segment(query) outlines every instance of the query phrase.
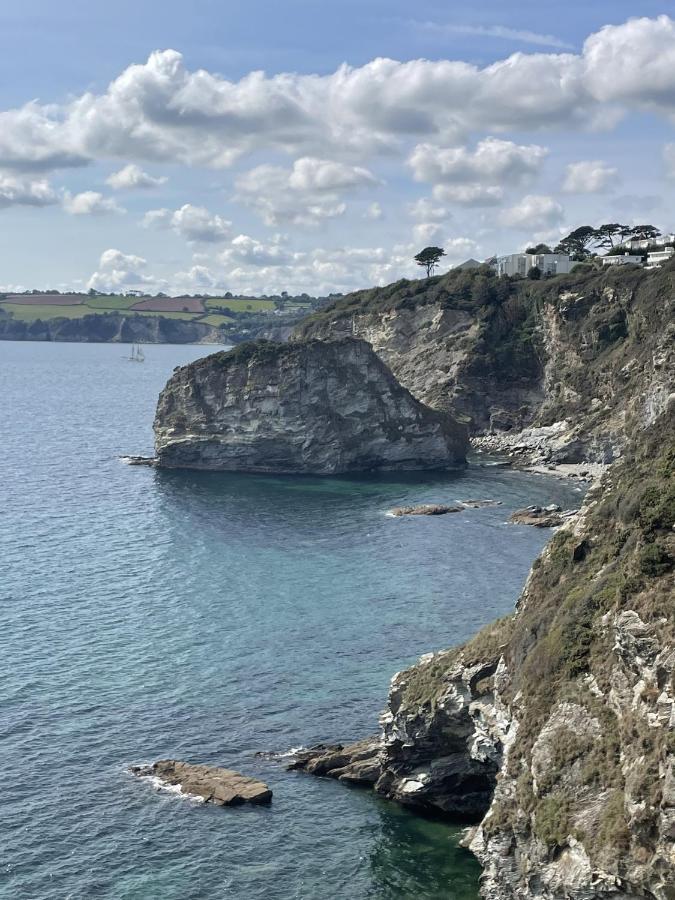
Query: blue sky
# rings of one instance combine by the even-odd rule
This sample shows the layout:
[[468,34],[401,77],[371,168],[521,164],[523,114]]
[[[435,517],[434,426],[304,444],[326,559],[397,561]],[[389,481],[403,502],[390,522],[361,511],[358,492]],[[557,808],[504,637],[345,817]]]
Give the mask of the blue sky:
[[[77,0],[26,0],[0,12],[0,286],[198,291],[347,290],[415,273],[409,257],[427,242],[446,246],[449,263],[519,249],[539,237],[551,241],[578,224],[611,220],[650,221],[669,230],[675,175],[675,24],[667,15],[672,4],[641,2],[637,21],[635,4],[573,1],[563,6],[530,2],[468,4],[371,0],[334,2],[192,1],[121,0],[107,5]],[[397,63],[374,64],[382,56]]]

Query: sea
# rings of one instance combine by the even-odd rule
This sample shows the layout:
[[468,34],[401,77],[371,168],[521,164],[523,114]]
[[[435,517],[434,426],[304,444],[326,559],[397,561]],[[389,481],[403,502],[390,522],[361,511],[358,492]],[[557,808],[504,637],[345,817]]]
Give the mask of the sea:
[[[394,900],[476,900],[480,870],[472,856],[459,846],[461,827],[415,815],[364,790],[286,770],[285,759],[260,757],[322,742],[349,741],[376,733],[392,675],[425,653],[456,644],[512,609],[534,558],[550,536],[549,531],[506,524],[512,510],[530,504],[579,505],[580,488],[571,482],[473,463],[462,472],[367,475],[356,477],[282,477],[158,470],[126,465],[122,456],[152,454],[152,421],[159,392],[174,368],[219,348],[163,345],[145,347],[145,363],[130,362],[126,345],[1,342],[0,347],[0,762],[0,899],[5,900],[300,900],[387,898]],[[128,766],[165,758],[221,765],[264,780],[275,793],[270,807],[213,808],[129,774]],[[500,500],[503,504],[439,517],[391,518],[386,512],[396,505],[476,499]]]

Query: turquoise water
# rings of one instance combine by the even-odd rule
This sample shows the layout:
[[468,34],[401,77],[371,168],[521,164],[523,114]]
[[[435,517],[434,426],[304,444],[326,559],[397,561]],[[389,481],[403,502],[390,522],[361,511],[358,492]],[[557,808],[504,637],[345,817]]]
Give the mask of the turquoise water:
[[[357,738],[373,732],[393,673],[425,652],[453,644],[511,608],[546,532],[503,524],[511,510],[528,502],[577,502],[575,488],[548,478],[474,468],[464,473],[345,479],[283,478],[168,472],[126,466],[117,457],[152,452],[151,425],[157,394],[174,366],[205,354],[202,347],[152,346],[143,365],[128,363],[118,345],[0,343],[0,530],[2,626],[0,633],[0,749],[4,782],[0,823],[0,896],[3,900],[231,898],[475,898],[478,870],[471,856],[457,847],[459,830],[415,817],[367,792],[295,773],[253,755],[328,740]],[[159,790],[126,774],[127,765],[166,757],[222,764],[265,779],[275,792],[271,808],[213,809]],[[394,504],[478,497],[502,499],[505,505],[434,519],[392,519],[383,513]]]

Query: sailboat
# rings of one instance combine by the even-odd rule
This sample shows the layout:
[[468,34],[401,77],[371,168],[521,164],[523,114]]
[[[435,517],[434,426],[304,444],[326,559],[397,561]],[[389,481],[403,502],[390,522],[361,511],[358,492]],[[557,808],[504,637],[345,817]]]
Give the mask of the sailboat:
[[140,343],[132,343],[131,354],[127,359],[130,361],[140,362],[144,362],[145,358],[143,350]]

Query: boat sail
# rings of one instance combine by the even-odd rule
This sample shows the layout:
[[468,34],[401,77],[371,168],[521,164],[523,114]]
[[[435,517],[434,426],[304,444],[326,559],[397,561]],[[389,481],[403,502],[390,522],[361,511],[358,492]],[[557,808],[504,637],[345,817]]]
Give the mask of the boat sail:
[[130,361],[139,362],[144,362],[145,358],[143,350],[140,343],[132,343],[131,354],[127,359]]

